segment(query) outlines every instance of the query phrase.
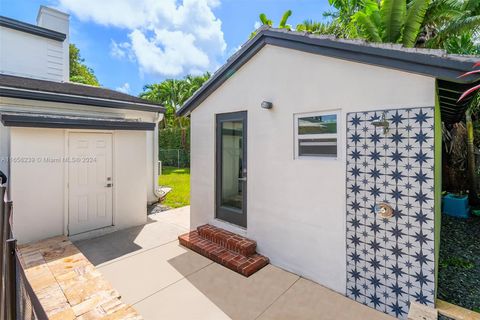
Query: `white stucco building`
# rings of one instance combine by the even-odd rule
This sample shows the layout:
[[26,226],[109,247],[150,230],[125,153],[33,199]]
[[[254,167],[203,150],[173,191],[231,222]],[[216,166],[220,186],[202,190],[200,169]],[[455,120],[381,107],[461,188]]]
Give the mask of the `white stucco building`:
[[[400,318],[405,318],[410,300],[432,305],[435,300],[436,267],[440,224],[441,156],[441,121],[451,121],[466,105],[454,105],[457,98],[473,79],[457,77],[472,67],[474,59],[448,56],[438,51],[406,49],[393,45],[375,45],[357,41],[349,41],[267,28],[263,29],[234,55],[182,108],[178,114],[191,116],[191,228],[211,224],[256,240],[259,253],[269,257],[271,263],[317,282],[367,305]],[[380,216],[379,208],[393,209],[393,216]]]
[[76,238],[90,237],[123,228],[144,224],[147,219],[147,203],[158,200],[158,122],[162,120],[164,110],[162,106],[109,89],[69,83],[69,16],[62,12],[42,6],[38,12],[37,26],[0,16],[0,168],[8,177],[11,199],[14,204],[14,233],[19,242],[24,243],[63,234]]

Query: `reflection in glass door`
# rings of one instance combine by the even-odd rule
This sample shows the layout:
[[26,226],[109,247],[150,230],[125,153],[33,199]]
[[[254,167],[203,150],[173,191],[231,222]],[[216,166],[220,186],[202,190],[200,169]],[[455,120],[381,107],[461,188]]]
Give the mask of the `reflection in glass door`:
[[234,112],[236,113],[221,114],[217,115],[216,122],[217,129],[216,138],[216,218],[244,227],[246,227],[247,218],[246,207],[247,169],[247,141],[246,137],[247,127],[247,112]]

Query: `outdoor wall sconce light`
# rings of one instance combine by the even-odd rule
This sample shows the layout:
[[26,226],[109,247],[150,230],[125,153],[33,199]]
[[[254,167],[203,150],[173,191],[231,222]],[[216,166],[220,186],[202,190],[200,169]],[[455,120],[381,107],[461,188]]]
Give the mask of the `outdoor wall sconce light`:
[[264,101],[261,103],[261,107],[264,109],[272,109],[273,107],[273,103],[268,101]]
[[375,213],[379,215],[382,219],[383,218],[387,219],[392,217],[393,215],[393,209],[389,204],[385,203],[379,203],[375,205]]

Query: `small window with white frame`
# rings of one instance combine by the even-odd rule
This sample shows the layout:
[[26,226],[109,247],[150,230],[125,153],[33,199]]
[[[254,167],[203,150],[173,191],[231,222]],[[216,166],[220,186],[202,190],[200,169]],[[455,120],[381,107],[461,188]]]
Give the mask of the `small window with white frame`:
[[336,159],[338,156],[338,127],[339,111],[329,111],[327,112],[321,112],[298,114],[294,114],[295,130],[295,158],[329,158]]

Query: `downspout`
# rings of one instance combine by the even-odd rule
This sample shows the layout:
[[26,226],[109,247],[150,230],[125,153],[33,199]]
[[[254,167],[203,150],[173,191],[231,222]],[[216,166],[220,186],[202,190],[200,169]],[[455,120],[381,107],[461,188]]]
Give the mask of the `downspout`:
[[159,157],[158,159],[159,153],[159,123],[163,118],[163,114],[159,113],[157,113],[155,120],[155,124],[156,124],[154,129],[153,134],[154,135],[152,140],[153,142],[153,193],[160,201],[160,198],[164,196],[159,187],[158,186],[158,177],[159,179],[158,165]]

